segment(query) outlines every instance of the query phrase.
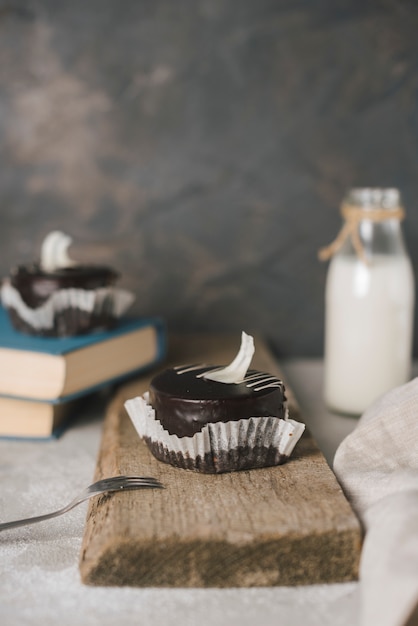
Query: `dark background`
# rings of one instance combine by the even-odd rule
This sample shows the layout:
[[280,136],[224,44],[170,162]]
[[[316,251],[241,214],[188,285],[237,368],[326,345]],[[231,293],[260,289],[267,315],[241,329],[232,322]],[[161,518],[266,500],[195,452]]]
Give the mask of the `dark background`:
[[242,330],[264,334],[278,355],[322,355],[326,264],[317,261],[317,249],[331,241],[340,227],[339,204],[349,186],[395,186],[401,189],[407,213],[404,231],[417,276],[418,272],[417,152],[418,146],[418,3],[411,0],[70,0],[0,2],[0,211],[1,274],[6,274],[14,263],[36,259],[44,235],[52,229],[62,229],[74,238],[74,258],[112,264],[122,272],[121,285],[136,292],[135,313],[164,315],[171,330]]

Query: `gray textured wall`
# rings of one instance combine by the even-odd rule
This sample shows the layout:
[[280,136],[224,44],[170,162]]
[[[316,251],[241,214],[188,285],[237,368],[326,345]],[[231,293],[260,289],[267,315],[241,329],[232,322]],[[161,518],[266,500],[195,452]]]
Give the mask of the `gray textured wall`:
[[323,338],[323,294],[327,266],[317,261],[317,249],[331,240],[340,226],[338,206],[347,188],[353,185],[399,186],[409,215],[404,230],[418,277],[417,151],[418,147],[418,2],[401,0],[71,0],[0,1],[0,214],[1,274],[5,274],[14,262],[36,258],[42,238],[50,229],[61,228],[74,237],[80,258],[114,264],[123,274],[123,285],[137,292],[136,312],[164,315],[173,330],[221,329],[264,333],[279,355],[321,355]]

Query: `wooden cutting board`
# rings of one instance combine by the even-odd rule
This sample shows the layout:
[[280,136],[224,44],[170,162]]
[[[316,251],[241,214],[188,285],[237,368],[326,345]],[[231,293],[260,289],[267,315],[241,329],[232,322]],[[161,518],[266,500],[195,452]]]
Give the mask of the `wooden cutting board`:
[[[172,467],[156,460],[136,433],[123,406],[125,400],[148,389],[149,378],[142,378],[121,388],[109,407],[105,419],[95,478],[123,474],[149,475],[158,478],[165,486],[165,490],[145,490],[111,494],[90,501],[81,552],[80,569],[82,580],[85,584],[184,587],[232,587],[295,585],[354,580],[357,575],[361,541],[360,525],[323,456],[309,432],[305,432],[289,461],[282,466],[216,475],[207,475]],[[223,365],[231,361],[240,346],[236,337],[186,335],[170,341],[168,364],[203,362]],[[261,341],[257,340],[252,367],[283,377],[275,361]],[[303,420],[292,392],[287,385],[291,416],[299,421]]]

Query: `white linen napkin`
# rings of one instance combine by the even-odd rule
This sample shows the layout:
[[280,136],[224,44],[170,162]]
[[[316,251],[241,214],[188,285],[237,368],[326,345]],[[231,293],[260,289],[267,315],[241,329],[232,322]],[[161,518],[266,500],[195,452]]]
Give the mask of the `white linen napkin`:
[[334,470],[345,493],[362,522],[365,534],[360,565],[360,578],[362,626],[418,626],[418,377],[410,382],[389,392],[365,411],[355,429],[340,445],[334,458]]

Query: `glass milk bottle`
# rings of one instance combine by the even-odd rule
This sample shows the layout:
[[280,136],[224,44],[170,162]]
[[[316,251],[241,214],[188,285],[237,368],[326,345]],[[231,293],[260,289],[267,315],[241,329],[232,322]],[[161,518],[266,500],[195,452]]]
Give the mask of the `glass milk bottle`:
[[345,222],[336,240],[327,248],[320,251],[320,259],[331,258],[327,276],[325,302],[325,401],[330,410],[355,415],[359,415],[380,396],[392,388],[408,381],[410,376],[413,328],[414,294],[414,280],[412,266],[404,244],[401,225],[404,215],[398,190],[358,188],[350,191],[343,203],[341,211]]

